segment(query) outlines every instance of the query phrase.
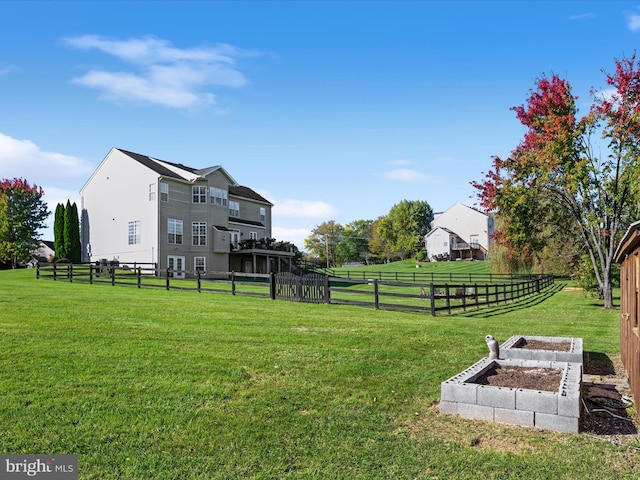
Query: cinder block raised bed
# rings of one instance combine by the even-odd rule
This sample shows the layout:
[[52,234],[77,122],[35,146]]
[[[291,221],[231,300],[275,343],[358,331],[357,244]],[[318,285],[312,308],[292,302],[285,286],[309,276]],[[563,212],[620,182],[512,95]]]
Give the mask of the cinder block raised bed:
[[[520,336],[516,335],[511,337],[500,346],[500,359],[513,359],[536,360],[578,363],[583,364],[583,345],[582,338],[560,337],[530,336]],[[525,348],[525,344],[534,342],[545,345],[545,349]]]
[[[484,358],[466,370],[441,383],[441,392],[440,411],[445,414],[456,414],[466,418],[538,428],[570,433],[578,433],[581,410],[580,400],[582,376],[582,367],[581,363],[515,359],[494,360]],[[486,373],[497,367],[519,367],[541,369],[557,369],[561,375],[557,391],[547,391],[522,388],[508,388],[477,383]]]

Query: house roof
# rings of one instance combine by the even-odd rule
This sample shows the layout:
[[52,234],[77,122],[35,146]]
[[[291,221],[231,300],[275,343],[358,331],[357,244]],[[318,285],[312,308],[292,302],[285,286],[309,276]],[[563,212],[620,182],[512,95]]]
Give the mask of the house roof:
[[174,178],[182,180],[191,180],[181,175],[176,171],[168,168],[169,165],[193,174],[197,174],[196,170],[181,164],[177,164],[160,160],[144,155],[117,148],[121,152],[162,176],[165,177]]
[[251,188],[237,185],[229,187],[229,194],[235,196],[254,200],[268,204],[273,206],[273,204],[259,194],[253,190]]

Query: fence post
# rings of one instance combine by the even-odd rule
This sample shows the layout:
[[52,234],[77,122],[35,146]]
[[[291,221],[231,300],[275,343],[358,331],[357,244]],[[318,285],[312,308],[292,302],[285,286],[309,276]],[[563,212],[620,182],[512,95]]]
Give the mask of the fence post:
[[36,278],[39,279],[40,277],[40,266],[39,262],[37,263],[36,264]]
[[325,289],[324,290],[324,301],[326,304],[330,304],[330,297],[331,299],[330,290],[330,284],[329,277],[327,274],[324,278]]
[[166,274],[166,290],[170,290],[170,276],[172,273],[172,269],[168,268],[167,267]]
[[201,271],[199,270],[197,270],[197,289],[198,293],[201,293]]
[[57,279],[57,265],[54,261],[53,268],[53,278],[55,282]]
[[462,301],[463,311],[467,312],[466,311],[466,287],[464,283],[462,285]]
[[429,292],[430,300],[430,304],[431,316],[435,316],[436,311],[435,308],[435,298],[434,289],[434,285],[432,282],[429,284],[429,288],[430,294]]
[[89,267],[89,283],[92,284],[93,284],[93,266],[90,262]]
[[70,263],[68,266],[68,278],[70,283],[74,282],[73,281],[73,264]]
[[273,272],[271,272],[269,278],[269,285],[270,299],[275,301],[276,297],[276,274]]
[[446,306],[448,314],[452,313],[451,312],[450,297],[450,293],[449,284],[445,284],[446,304]]
[[136,270],[137,270],[137,287],[140,288],[141,288],[141,268],[139,265]]
[[115,284],[115,266],[111,266],[110,269],[111,283],[113,287]]
[[379,308],[379,286],[378,281],[379,280],[375,279],[373,280],[374,284],[374,309],[378,310]]
[[235,295],[236,293],[235,277],[235,273],[233,270],[231,273],[231,283],[232,295]]

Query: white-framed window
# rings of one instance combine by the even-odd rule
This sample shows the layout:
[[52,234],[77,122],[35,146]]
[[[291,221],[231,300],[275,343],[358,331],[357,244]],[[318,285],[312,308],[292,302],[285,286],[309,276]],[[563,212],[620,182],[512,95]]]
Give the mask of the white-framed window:
[[169,185],[166,183],[162,183],[161,181],[160,186],[160,200],[163,201],[168,201],[169,199]]
[[139,244],[141,240],[140,239],[140,220],[134,221],[128,221],[128,244],[130,245]]
[[149,201],[155,201],[156,197],[156,185],[155,183],[151,183],[150,185],[149,183],[149,191],[148,189],[149,197]]
[[207,203],[207,187],[205,186],[194,186],[192,187],[193,199],[193,203]]
[[260,207],[260,219],[263,223],[266,219],[266,209],[264,207]]
[[476,233],[476,235],[471,235],[470,238],[470,244],[472,248],[478,248],[479,246],[479,237]]
[[183,244],[183,221],[174,219],[168,219],[168,244]]
[[204,222],[192,222],[192,246],[206,246],[206,240],[207,224]]
[[229,216],[234,217],[239,217],[240,215],[240,206],[239,202],[235,201],[229,201]]
[[201,272],[205,272],[206,270],[206,257],[194,257],[194,271],[196,272],[200,271]]
[[227,206],[227,190],[222,189],[214,187],[210,187],[210,203],[213,205],[223,206]]
[[251,231],[250,232],[250,239],[253,240],[257,240],[258,238],[258,236],[257,232]]

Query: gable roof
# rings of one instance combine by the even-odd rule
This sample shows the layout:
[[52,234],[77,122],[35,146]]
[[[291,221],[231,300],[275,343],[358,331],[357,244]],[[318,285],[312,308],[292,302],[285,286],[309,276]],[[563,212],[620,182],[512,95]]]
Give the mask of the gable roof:
[[229,194],[235,196],[249,199],[254,200],[268,204],[273,206],[273,204],[256,192],[248,187],[236,185],[234,186],[229,186]]
[[[122,149],[117,148],[114,150],[117,150],[133,159],[162,176],[170,178],[174,178],[182,180],[191,180],[184,175],[182,175],[175,169],[179,169],[192,174],[197,174],[196,170],[186,166],[160,160],[144,155],[139,154]],[[169,168],[169,166],[176,167],[173,169]]]

